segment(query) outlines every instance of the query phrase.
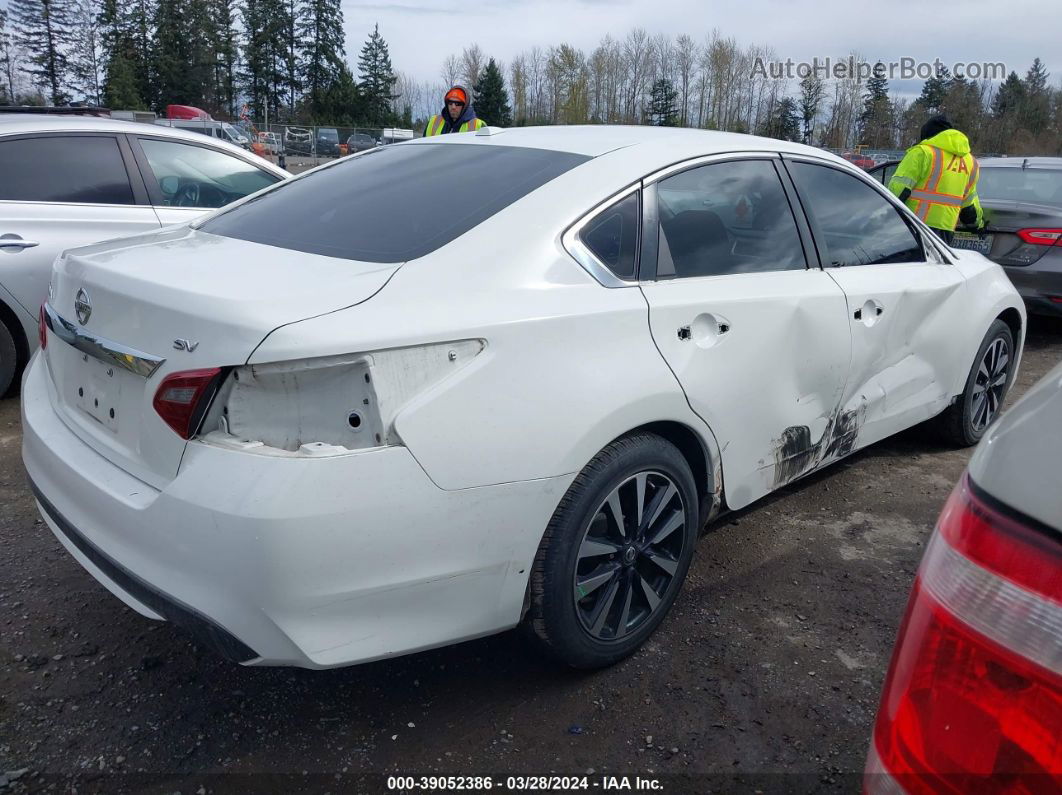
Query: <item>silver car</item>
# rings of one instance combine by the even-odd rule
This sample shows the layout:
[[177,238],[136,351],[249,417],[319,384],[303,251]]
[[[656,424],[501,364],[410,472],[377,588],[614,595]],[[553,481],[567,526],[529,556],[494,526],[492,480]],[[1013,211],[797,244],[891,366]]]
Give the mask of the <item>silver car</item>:
[[181,223],[289,177],[278,167],[231,144],[174,128],[91,117],[14,114],[0,114],[0,396],[7,392],[37,345],[37,312],[46,298],[52,262],[65,249]]

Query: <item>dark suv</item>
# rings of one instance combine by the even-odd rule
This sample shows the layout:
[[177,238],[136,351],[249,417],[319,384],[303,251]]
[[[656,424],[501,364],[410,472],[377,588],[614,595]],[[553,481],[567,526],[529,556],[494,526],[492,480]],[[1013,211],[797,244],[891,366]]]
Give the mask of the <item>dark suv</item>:
[[326,128],[322,127],[317,129],[316,136],[316,151],[318,156],[327,157],[336,157],[340,154],[339,145],[339,134],[337,128]]

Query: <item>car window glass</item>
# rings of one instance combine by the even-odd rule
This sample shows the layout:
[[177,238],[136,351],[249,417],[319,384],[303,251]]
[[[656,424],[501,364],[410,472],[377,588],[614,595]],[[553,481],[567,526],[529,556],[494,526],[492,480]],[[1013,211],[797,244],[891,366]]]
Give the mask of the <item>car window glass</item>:
[[105,136],[44,136],[37,138],[25,138],[0,142],[0,200],[40,201],[69,203],[134,204],[134,198],[117,139]]
[[596,257],[619,278],[630,281],[635,275],[639,222],[639,198],[637,192],[624,198],[602,211],[587,223],[579,234],[579,238]]
[[806,263],[796,224],[782,186],[772,163],[762,159],[711,164],[688,170],[661,181],[657,187],[660,233],[657,278],[678,278],[806,268]]
[[894,163],[883,168],[881,172],[881,180],[883,184],[887,186],[895,172],[899,164],[898,163]]
[[207,147],[162,140],[141,138],[140,142],[163,196],[164,206],[212,208],[220,207],[275,183],[279,178],[241,159]]
[[922,261],[924,256],[920,243],[896,207],[874,189],[855,177],[833,168],[795,161],[788,166],[804,203],[817,224],[824,262],[832,266],[847,266]]
[[[519,199],[589,158],[573,153],[509,146],[418,143],[377,148],[284,184],[274,190],[206,221],[200,228],[206,232],[305,252],[368,262],[395,263],[421,257],[454,240]],[[483,268],[495,267],[495,262],[483,261]]]
[[977,190],[980,199],[1025,202],[1062,207],[1062,169],[1049,169],[989,166],[980,168]]

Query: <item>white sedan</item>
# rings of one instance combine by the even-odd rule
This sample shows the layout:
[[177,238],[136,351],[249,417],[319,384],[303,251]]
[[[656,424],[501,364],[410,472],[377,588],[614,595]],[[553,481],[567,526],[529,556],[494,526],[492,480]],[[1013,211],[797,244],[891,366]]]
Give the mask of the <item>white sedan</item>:
[[193,132],[168,127],[85,116],[14,113],[0,113],[0,397],[8,390],[37,346],[36,319],[46,294],[53,261],[65,249],[186,222],[290,176],[276,166],[233,145]]
[[722,511],[742,508],[782,486],[896,432],[931,418],[957,444],[974,444],[996,417],[1017,367],[1025,330],[1024,305],[999,266],[976,253],[950,250],[877,183],[839,158],[809,147],[742,135],[640,127],[555,127],[481,131],[382,147],[334,163],[180,228],[71,251],[57,262],[40,329],[42,347],[23,382],[24,461],[43,516],[70,554],[119,598],[148,618],[172,620],[239,663],[325,668],[413,652],[524,625],[547,650],[576,667],[605,666],[631,653],[656,629],[677,597],[702,526]]

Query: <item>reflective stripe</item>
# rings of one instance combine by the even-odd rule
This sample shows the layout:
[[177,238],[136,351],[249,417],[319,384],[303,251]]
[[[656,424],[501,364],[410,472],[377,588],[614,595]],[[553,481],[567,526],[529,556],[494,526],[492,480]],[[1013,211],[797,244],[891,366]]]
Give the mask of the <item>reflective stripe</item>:
[[910,193],[912,197],[932,203],[954,206],[961,206],[964,197],[922,190],[914,190]]
[[439,135],[444,125],[444,121],[441,116],[435,115],[429,123],[429,128],[428,135],[430,136]]
[[973,194],[975,195],[976,186],[979,175],[979,166],[975,158],[971,158],[973,161],[973,166],[964,196],[964,198],[969,198]]
[[893,176],[889,181],[895,181],[905,185],[908,187],[913,189],[915,186],[915,181],[913,178],[901,176]]
[[[932,160],[930,168],[925,179],[918,189],[923,192],[927,191],[934,192],[943,172],[943,151],[936,147],[925,145],[930,152]],[[918,205],[916,213],[921,220],[926,221],[931,205],[930,201],[923,199],[916,199]]]

